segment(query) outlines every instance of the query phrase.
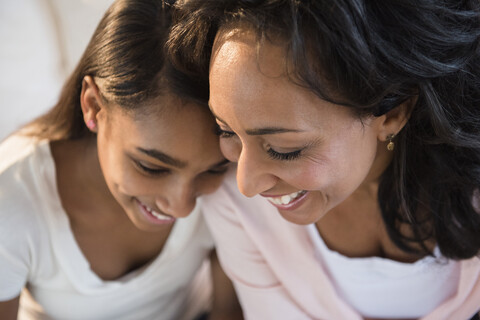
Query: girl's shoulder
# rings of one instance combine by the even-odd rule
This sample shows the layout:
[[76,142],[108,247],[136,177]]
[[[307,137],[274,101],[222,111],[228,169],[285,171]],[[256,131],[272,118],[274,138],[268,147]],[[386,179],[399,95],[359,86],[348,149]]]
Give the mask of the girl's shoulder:
[[41,226],[37,213],[41,211],[44,206],[44,202],[49,200],[48,194],[51,194],[53,187],[50,182],[55,181],[55,173],[53,161],[50,155],[49,145],[47,141],[37,141],[34,139],[22,136],[12,136],[4,140],[0,145],[0,242],[3,237],[8,235],[9,239],[21,237],[38,230]]
[[0,173],[6,170],[10,167],[21,161],[26,158],[34,152],[37,147],[45,143],[45,141],[40,141],[32,137],[26,136],[19,133],[8,137],[0,143]]

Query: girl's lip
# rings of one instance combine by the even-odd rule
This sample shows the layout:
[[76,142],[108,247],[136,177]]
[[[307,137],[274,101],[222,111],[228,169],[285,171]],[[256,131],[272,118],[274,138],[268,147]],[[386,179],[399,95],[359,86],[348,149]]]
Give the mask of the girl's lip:
[[139,207],[141,212],[143,215],[150,223],[160,225],[173,223],[176,219],[176,218],[166,215],[162,213],[161,215],[167,218],[165,219],[161,219],[154,216],[149,210],[150,208],[137,199],[135,199]]

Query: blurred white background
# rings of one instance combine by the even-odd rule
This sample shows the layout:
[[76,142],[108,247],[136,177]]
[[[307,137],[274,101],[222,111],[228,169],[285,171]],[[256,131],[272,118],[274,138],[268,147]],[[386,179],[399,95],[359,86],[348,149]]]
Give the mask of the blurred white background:
[[55,104],[64,81],[73,70],[76,65],[99,21],[113,0],[0,0],[0,76],[0,141],[13,131],[47,110]]

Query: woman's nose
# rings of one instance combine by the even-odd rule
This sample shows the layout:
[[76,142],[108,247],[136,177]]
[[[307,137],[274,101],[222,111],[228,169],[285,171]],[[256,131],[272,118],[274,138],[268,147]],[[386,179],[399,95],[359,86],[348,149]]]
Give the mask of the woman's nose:
[[238,187],[241,193],[248,197],[252,197],[258,194],[271,189],[276,183],[278,179],[276,176],[271,173],[271,164],[260,154],[260,150],[249,150],[246,148],[242,148],[238,157],[237,174],[237,181]]

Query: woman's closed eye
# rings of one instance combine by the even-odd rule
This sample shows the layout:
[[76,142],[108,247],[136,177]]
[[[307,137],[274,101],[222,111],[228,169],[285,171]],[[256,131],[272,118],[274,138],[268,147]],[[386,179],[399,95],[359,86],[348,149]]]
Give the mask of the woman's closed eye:
[[288,161],[295,160],[299,158],[303,149],[296,150],[291,152],[283,153],[278,152],[274,150],[270,148],[266,150],[271,159],[275,160],[279,160]]
[[[270,158],[274,160],[278,160],[289,161],[298,159],[301,155],[301,154],[304,149],[305,148],[303,148],[290,152],[282,153],[284,152],[278,152],[271,148],[267,148],[267,152]],[[221,138],[231,138],[236,136],[236,133],[232,131],[225,130],[223,129],[217,124],[216,130],[216,134]]]
[[228,138],[232,137],[236,135],[233,131],[229,131],[221,129],[217,124],[216,128],[216,132],[215,130],[216,135],[217,135],[221,138]]

